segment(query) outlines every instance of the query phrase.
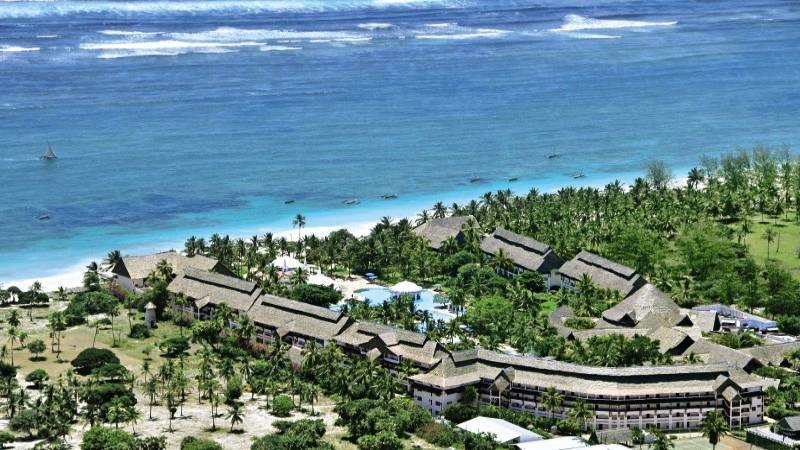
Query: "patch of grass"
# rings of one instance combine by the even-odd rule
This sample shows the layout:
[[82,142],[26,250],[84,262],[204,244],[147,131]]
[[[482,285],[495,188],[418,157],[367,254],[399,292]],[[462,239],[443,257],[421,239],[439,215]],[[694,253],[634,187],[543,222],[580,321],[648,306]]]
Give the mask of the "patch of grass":
[[[790,217],[787,221],[784,217],[767,217],[762,223],[759,215],[751,217],[750,233],[746,236],[745,243],[753,257],[760,263],[764,263],[767,259],[767,251],[769,245],[769,254],[770,260],[792,273],[796,278],[800,278],[800,240],[800,225]],[[769,243],[766,237],[768,229],[774,233],[773,242]]]

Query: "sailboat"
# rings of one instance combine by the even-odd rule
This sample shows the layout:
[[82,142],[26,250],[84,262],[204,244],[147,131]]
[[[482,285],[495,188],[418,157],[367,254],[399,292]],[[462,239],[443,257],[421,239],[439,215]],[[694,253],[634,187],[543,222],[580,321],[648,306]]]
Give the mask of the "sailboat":
[[42,160],[55,160],[58,158],[57,157],[52,149],[52,147],[48,143],[46,152],[39,158]]

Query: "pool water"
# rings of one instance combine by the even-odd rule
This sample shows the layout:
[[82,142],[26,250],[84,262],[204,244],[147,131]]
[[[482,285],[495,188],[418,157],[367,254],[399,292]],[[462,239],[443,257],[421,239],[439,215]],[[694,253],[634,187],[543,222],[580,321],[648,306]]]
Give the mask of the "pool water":
[[[418,310],[428,311],[434,320],[441,320],[447,322],[451,320],[454,316],[445,310],[436,307],[441,305],[436,303],[434,300],[436,293],[429,290],[424,290],[419,295],[416,301],[416,306]],[[392,300],[392,294],[387,288],[369,288],[365,289],[357,290],[354,293],[356,298],[367,301],[372,305],[376,305]]]

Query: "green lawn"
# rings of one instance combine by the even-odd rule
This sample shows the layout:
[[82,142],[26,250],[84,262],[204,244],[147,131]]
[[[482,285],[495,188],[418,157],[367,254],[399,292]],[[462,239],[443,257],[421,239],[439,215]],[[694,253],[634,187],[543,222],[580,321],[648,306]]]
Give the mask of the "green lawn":
[[763,223],[760,216],[753,216],[751,224],[751,233],[747,234],[746,243],[751,253],[758,262],[763,264],[767,259],[768,242],[765,236],[768,229],[775,233],[774,241],[769,246],[769,255],[770,259],[792,273],[795,277],[800,278],[800,259],[797,252],[800,248],[800,225],[791,218],[787,220],[766,217]]

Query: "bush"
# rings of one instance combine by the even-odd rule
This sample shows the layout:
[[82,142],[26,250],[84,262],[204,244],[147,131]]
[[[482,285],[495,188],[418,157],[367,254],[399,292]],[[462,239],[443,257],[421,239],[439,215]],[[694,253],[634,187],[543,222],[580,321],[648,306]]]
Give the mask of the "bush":
[[460,440],[460,433],[453,428],[444,424],[436,422],[431,422],[424,425],[415,433],[421,438],[427,442],[438,447],[454,447]]
[[81,445],[81,450],[137,450],[137,441],[131,434],[122,430],[103,427],[93,427],[83,435],[83,439]]
[[129,333],[129,337],[136,339],[145,339],[150,337],[150,331],[146,324],[140,323],[136,323],[138,324],[133,324],[131,328]]
[[4,361],[0,361],[0,379],[8,379],[16,377],[17,371],[16,367]]
[[166,450],[166,439],[164,436],[158,437],[150,436],[152,437],[148,437],[137,439],[137,450]]
[[108,410],[111,404],[116,403],[123,407],[132,406],[137,403],[135,396],[128,386],[122,383],[107,382],[93,383],[84,391],[81,399],[86,403],[87,407],[97,410],[99,419],[106,419]]
[[80,353],[71,363],[77,373],[84,376],[89,375],[92,371],[110,363],[117,364],[120,362],[116,355],[111,351],[106,349],[88,348]]
[[566,419],[564,420],[559,420],[556,425],[559,435],[580,435],[580,430],[579,425],[573,420]]
[[77,295],[69,304],[64,312],[66,320],[68,326],[72,326],[82,324],[86,321],[85,317],[94,314],[106,313],[115,305],[119,302],[117,298],[107,292],[101,291],[89,291]]
[[471,419],[479,415],[479,411],[477,407],[472,405],[460,403],[453,403],[444,410],[443,415],[447,420],[453,423],[461,423]]
[[291,398],[285,395],[279,395],[273,399],[272,408],[272,414],[277,417],[289,417],[291,413],[294,408],[294,404]]
[[792,335],[796,335],[800,334],[800,316],[784,316],[786,315],[778,317],[778,326],[781,331],[788,334]]
[[27,344],[27,350],[35,356],[31,357],[32,361],[43,359],[43,357],[38,356],[42,353],[46,351],[46,344],[41,339],[37,339],[32,341]]
[[49,379],[49,376],[45,370],[40,368],[32,371],[25,377],[25,381],[33,384],[33,389],[40,389],[43,383]]
[[184,438],[181,442],[180,450],[223,450],[223,447],[219,444],[210,440],[189,436]]
[[326,308],[338,302],[342,299],[342,294],[338,291],[330,287],[306,284],[300,284],[292,289],[290,297],[299,301]]
[[10,419],[8,426],[12,431],[25,433],[30,437],[32,437],[38,433],[38,429],[41,424],[40,417],[34,409],[26,409],[21,411],[20,411]]
[[15,441],[15,436],[11,433],[7,431],[0,431],[0,448],[5,448],[6,445]]
[[251,450],[333,450],[332,446],[322,440],[326,430],[325,423],[321,420],[303,419],[295,422],[283,421],[274,422],[273,426],[278,429],[277,433],[254,439]]
[[401,450],[404,448],[403,441],[393,433],[388,431],[382,431],[374,435],[365,435],[357,439],[358,447],[363,450]]

